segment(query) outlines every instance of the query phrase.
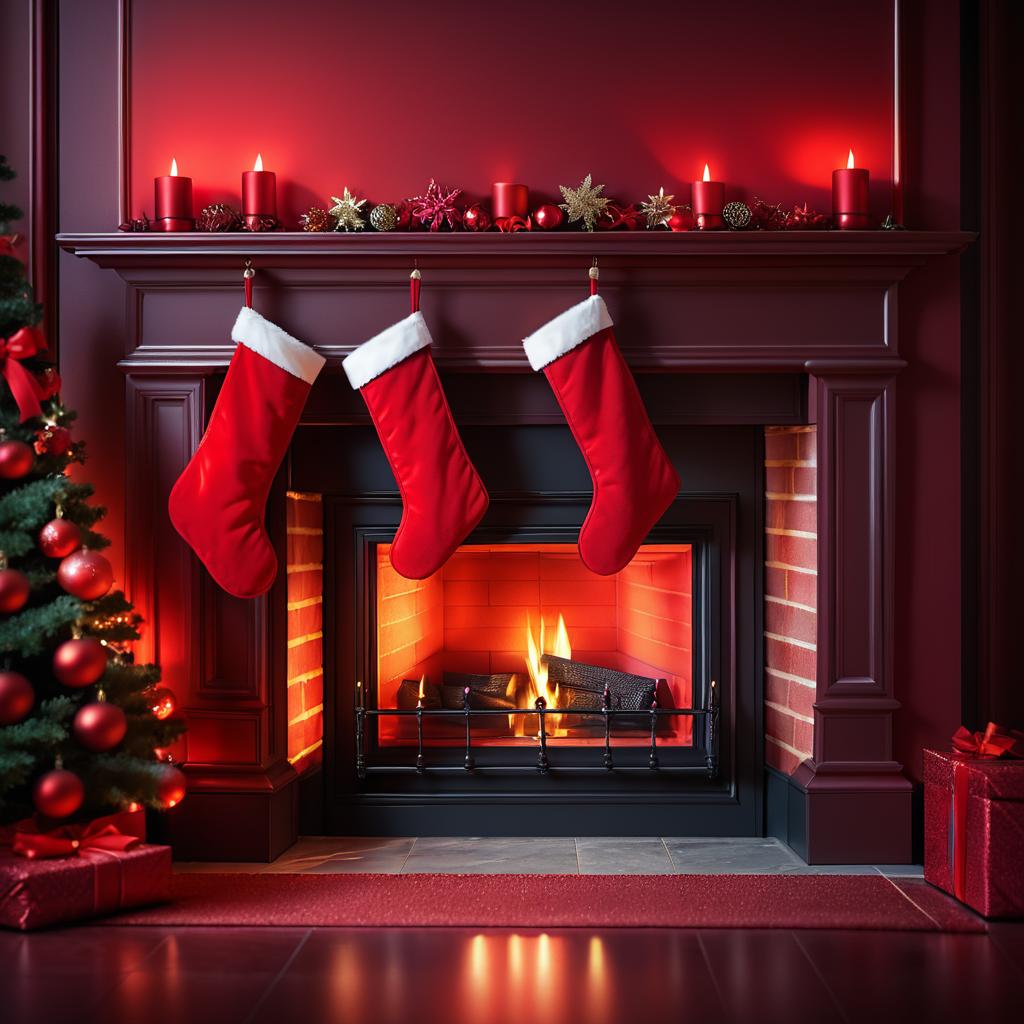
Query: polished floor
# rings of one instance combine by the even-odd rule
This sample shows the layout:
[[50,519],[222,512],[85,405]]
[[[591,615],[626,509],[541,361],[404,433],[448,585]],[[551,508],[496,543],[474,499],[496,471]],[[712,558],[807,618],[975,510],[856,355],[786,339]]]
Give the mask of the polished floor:
[[1024,995],[1024,925],[1001,925],[985,936],[896,932],[637,930],[488,931],[455,929],[165,929],[82,927],[29,935],[0,933],[0,1018],[7,1024],[230,1024],[327,1021],[348,1024],[657,1024],[668,1022],[787,1024],[846,1022],[974,1022],[1018,1019]]
[[192,872],[399,873],[668,874],[677,873],[706,874],[805,874],[809,873],[882,874],[892,877],[921,876],[920,865],[854,865],[808,866],[780,841],[771,838],[539,837],[495,838],[429,837],[411,838],[337,837],[305,837],[271,864],[233,863],[176,863],[176,870]]
[[[0,932],[0,1022],[7,1024],[267,1024],[324,1021],[353,1024],[656,1024],[666,1022],[798,1024],[973,1021],[1016,1019],[1024,1002],[1024,924],[992,924],[986,934],[940,934],[920,932],[700,929],[433,929],[72,927],[27,935]],[[339,872],[417,872],[746,873],[869,872],[892,876],[920,874],[920,867],[875,865],[811,869],[775,840],[619,839],[394,839],[309,837],[270,865],[177,864],[178,871]]]

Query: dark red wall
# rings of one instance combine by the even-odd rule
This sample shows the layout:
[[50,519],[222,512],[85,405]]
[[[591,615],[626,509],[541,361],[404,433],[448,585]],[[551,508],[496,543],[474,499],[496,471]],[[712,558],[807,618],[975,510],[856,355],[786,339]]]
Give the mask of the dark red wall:
[[472,2],[339,4],[333,0],[251,0],[243,5],[195,0],[132,0],[132,208],[153,210],[153,175],[166,173],[172,156],[195,181],[197,202],[238,199],[241,171],[250,168],[258,150],[280,177],[282,212],[290,220],[346,185],[379,201],[418,194],[431,175],[479,195],[495,180],[521,180],[548,197],[590,172],[614,194],[639,200],[662,185],[685,200],[705,164],[737,194],[828,206],[831,169],[845,164],[849,147],[874,176],[874,209],[880,220],[889,207],[892,78],[892,0],[865,0],[855,5],[793,0],[781,4],[650,1],[623,5],[571,0],[518,0],[512,5]]
[[[736,193],[827,206],[829,173],[851,146],[872,171],[874,212],[880,217],[888,208],[892,2],[664,3],[646,0],[629,5],[518,2],[511,21],[474,2],[427,5],[396,0],[361,5],[295,0],[291,3],[125,0],[131,14],[131,208],[152,210],[151,180],[174,157],[196,179],[197,201],[238,198],[238,178],[259,149],[281,180],[282,209],[290,218],[347,184],[380,200],[414,193],[432,174],[479,194],[496,178],[519,177],[544,194],[591,171],[611,192],[637,199],[662,184],[684,197],[706,159]],[[896,693],[904,705],[898,719],[898,755],[919,778],[922,745],[944,743],[960,716],[959,277],[954,259],[915,273],[901,291],[901,345],[910,365],[899,382]],[[110,230],[118,210],[118,0],[59,3],[59,228],[63,231]],[[123,382],[115,364],[124,351],[125,288],[115,273],[63,254],[59,259],[60,338],[67,399],[81,411],[78,431],[93,449],[87,472],[108,507],[115,566],[123,579],[124,423]],[[907,221],[913,228],[959,227],[959,5],[943,0],[907,4]],[[22,36],[4,34],[0,46],[6,69],[24,62]],[[3,135],[25,131],[5,118]]]

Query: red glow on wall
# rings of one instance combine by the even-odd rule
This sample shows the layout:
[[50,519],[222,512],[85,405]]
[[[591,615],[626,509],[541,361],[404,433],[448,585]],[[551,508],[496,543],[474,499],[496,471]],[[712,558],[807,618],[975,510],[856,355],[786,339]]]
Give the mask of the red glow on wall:
[[[492,181],[524,181],[535,204],[557,198],[559,184],[574,184],[590,171],[609,196],[637,200],[663,186],[683,203],[706,159],[727,187],[727,199],[755,196],[790,204],[806,201],[827,209],[831,173],[852,142],[876,185],[878,213],[887,213],[892,99],[891,0],[863,0],[853,29],[845,6],[790,0],[784,18],[765,17],[759,4],[702,5],[687,12],[686,38],[729,41],[727,45],[688,45],[683,62],[671,31],[662,47],[615,40],[603,11],[578,0],[558,5],[522,0],[516,6],[517,25],[545,27],[520,45],[508,40],[507,12],[463,1],[431,12],[431,45],[409,27],[423,18],[422,6],[396,1],[345,9],[346,39],[373,40],[388,23],[387,61],[374,46],[348,46],[339,61],[337,33],[309,29],[338,19],[337,6],[327,0],[295,0],[285,8],[272,0],[250,0],[245,7],[245,46],[224,46],[238,34],[238,13],[232,5],[134,0],[131,23],[133,59],[131,91],[131,208],[137,213],[150,202],[153,176],[164,171],[169,146],[182,155],[195,183],[196,210],[213,200],[239,204],[240,177],[258,149],[277,174],[279,214],[292,226],[309,206],[323,203],[344,184],[379,203],[418,194],[431,176],[465,188],[469,198],[487,198]],[[571,24],[573,61],[562,44],[542,41]],[[180,32],[187,21],[203,24],[203,32]],[[630,9],[630,20],[659,15]],[[525,52],[529,55],[529,75],[522,73]]]

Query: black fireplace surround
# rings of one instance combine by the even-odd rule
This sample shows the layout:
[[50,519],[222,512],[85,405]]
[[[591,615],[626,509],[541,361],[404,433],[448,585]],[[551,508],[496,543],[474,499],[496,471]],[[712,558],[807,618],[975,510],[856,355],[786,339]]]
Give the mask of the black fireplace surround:
[[[323,770],[302,781],[302,827],[332,833],[391,835],[754,835],[762,833],[762,616],[764,416],[747,401],[760,390],[766,410],[802,393],[795,379],[782,374],[761,385],[753,378],[706,375],[703,379],[664,376],[639,378],[656,429],[683,482],[679,497],[650,534],[648,543],[693,544],[693,743],[685,746],[616,745],[613,728],[609,750],[600,746],[475,747],[471,741],[436,749],[415,744],[383,748],[376,742],[375,547],[392,539],[401,517],[401,502],[377,436],[353,408],[352,424],[301,425],[291,449],[288,487],[323,494],[325,539],[325,725]],[[582,457],[569,431],[547,412],[533,417],[521,413],[539,399],[535,377],[452,374],[444,382],[467,448],[492,497],[490,510],[467,544],[572,543],[589,508],[592,486]],[[703,423],[684,406],[699,390],[714,396],[716,423]],[[463,719],[471,726],[482,720],[467,711]]]

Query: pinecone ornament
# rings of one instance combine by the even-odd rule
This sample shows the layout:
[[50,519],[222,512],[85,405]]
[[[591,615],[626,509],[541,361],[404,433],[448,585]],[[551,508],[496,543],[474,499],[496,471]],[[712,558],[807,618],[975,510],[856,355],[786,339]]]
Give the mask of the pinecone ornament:
[[210,232],[228,232],[241,230],[242,220],[240,214],[229,205],[222,203],[214,203],[203,208],[196,222],[197,231]]
[[728,203],[723,207],[722,214],[723,219],[730,229],[739,230],[747,227],[751,224],[752,215],[751,210],[744,202],[734,201]]
[[388,232],[396,230],[398,226],[398,212],[393,204],[383,203],[375,206],[371,211],[369,217],[370,223],[373,229],[379,232]]
[[300,221],[303,231],[308,232],[325,232],[333,229],[333,225],[332,220],[326,209],[320,207],[314,206],[301,216]]

